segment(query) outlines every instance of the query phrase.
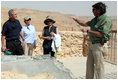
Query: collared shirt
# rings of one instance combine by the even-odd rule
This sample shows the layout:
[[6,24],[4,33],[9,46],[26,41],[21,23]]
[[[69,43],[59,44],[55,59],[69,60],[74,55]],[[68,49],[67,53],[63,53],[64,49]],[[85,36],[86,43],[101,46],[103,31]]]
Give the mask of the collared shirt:
[[102,15],[98,17],[93,18],[92,20],[87,22],[86,24],[89,26],[90,26],[91,30],[94,31],[98,31],[104,33],[104,36],[102,38],[91,35],[90,36],[90,40],[93,42],[101,42],[102,40],[106,40],[106,41],[110,40],[111,36],[112,24],[112,20],[105,14]]
[[5,35],[6,40],[10,40],[19,39],[20,34],[22,27],[19,21],[20,20],[11,21],[10,19],[6,21],[3,26],[2,35]]
[[30,23],[29,27],[28,25],[23,26],[22,30],[24,37],[26,43],[31,43],[32,44],[33,42],[35,46],[36,44],[36,34],[34,26],[33,27]]

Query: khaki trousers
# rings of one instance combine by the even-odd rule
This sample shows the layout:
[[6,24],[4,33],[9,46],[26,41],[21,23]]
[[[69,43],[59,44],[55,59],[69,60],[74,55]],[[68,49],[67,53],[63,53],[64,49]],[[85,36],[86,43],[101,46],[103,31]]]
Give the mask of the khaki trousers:
[[95,78],[98,79],[103,79],[104,77],[104,66],[103,61],[104,63],[103,50],[103,45],[99,44],[101,43],[98,43],[94,44],[90,44],[88,55],[87,60],[87,62],[86,67],[87,65],[86,70],[86,79],[93,79],[94,77],[95,74]]
[[25,56],[32,56],[34,44],[28,43],[26,43],[25,46]]

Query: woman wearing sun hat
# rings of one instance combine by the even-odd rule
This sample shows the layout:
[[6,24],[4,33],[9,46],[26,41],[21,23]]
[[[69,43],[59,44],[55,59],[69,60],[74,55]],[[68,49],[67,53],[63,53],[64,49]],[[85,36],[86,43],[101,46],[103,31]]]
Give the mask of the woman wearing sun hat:
[[45,26],[46,25],[43,30],[42,35],[42,37],[40,38],[44,39],[43,46],[43,54],[46,55],[48,55],[51,51],[51,57],[54,57],[55,53],[56,52],[53,52],[51,47],[52,41],[54,34],[57,34],[58,32],[57,26],[56,28],[53,24],[57,21],[53,20],[52,16],[47,16],[45,20],[44,21]]
[[31,18],[29,16],[25,16],[27,17],[24,17],[24,20],[25,26],[23,26],[22,30],[24,37],[26,43],[24,51],[26,57],[27,56],[32,56],[33,54],[33,50],[36,49],[36,33],[35,28],[32,24],[31,26]]

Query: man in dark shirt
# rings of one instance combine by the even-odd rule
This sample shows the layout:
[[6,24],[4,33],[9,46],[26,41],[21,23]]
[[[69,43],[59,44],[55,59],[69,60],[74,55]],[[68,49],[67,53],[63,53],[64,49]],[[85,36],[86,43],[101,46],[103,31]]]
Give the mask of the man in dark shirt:
[[[23,47],[25,46],[25,42],[23,34],[21,31],[22,27],[20,23],[16,18],[17,18],[17,13],[14,9],[10,9],[12,10],[9,10],[8,14],[9,16],[9,20],[6,21],[3,26],[2,33],[2,51],[6,51],[5,50],[7,47],[7,50],[8,48],[10,52],[11,51],[13,55],[20,55],[24,54],[23,48],[22,49],[21,43],[19,39],[20,35],[23,40]],[[5,38],[6,40],[6,48],[5,48]]]

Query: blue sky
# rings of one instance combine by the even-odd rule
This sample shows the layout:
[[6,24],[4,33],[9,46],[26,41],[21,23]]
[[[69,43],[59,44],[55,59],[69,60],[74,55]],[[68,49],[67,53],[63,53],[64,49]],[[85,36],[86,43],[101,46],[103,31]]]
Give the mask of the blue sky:
[[[93,16],[92,9],[92,5],[96,3],[97,2],[101,2],[99,1],[1,1],[1,5],[2,7],[15,8],[20,8],[18,9],[22,8],[33,9],[44,11],[59,12],[65,14],[73,14],[79,16]],[[107,5],[107,15],[112,16],[117,16],[117,2],[115,1],[103,1],[105,2],[101,1]]]

